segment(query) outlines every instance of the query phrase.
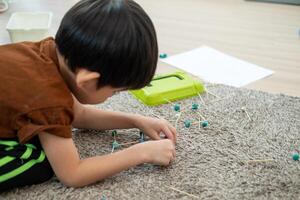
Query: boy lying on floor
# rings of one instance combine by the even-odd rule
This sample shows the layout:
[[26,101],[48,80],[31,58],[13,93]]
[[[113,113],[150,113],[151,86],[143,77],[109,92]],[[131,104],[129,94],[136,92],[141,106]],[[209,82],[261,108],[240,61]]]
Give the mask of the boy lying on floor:
[[[82,104],[99,104],[116,93],[130,89],[138,89],[148,85],[155,73],[158,55],[158,48],[155,30],[149,17],[139,5],[131,0],[82,0],[70,9],[64,17],[55,38],[48,38],[39,42],[25,42],[0,46],[0,81],[0,190],[2,191],[16,187],[40,183],[50,179],[54,173],[66,186],[79,187],[99,181],[129,168],[144,163],[150,163],[167,166],[175,157],[176,129],[165,120],[146,117],[139,115],[108,111],[83,106]],[[102,156],[97,156],[81,160],[72,139],[71,127],[104,130],[117,129],[138,128],[154,140],[134,145],[121,151]],[[166,139],[160,139],[160,133],[165,133]]]

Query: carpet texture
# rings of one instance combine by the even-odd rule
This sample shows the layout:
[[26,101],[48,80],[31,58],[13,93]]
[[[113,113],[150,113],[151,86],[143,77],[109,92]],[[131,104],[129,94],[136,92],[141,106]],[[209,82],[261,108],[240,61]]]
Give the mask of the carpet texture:
[[[109,199],[144,199],[197,199],[196,197],[203,199],[300,199],[300,162],[292,160],[292,152],[300,150],[300,98],[281,95],[276,95],[244,89],[238,89],[220,85],[209,85],[208,90],[221,98],[206,94],[202,95],[205,107],[198,96],[178,102],[183,107],[187,108],[178,124],[177,160],[169,167],[165,168],[148,164],[138,166],[99,183],[79,189],[68,188],[63,185],[55,178],[43,184],[13,190],[1,194],[0,199],[101,199],[102,195]],[[126,112],[138,113],[150,116],[161,116],[174,124],[176,120],[175,112],[170,104],[150,108],[141,104],[127,93],[121,93],[98,107],[113,110],[118,110]],[[74,139],[79,152],[82,158],[110,153],[112,138],[110,131],[101,132],[86,130],[74,130]],[[190,128],[184,128],[183,121],[187,119],[198,121],[198,115],[189,109],[194,102],[202,103],[199,112],[209,121],[209,125],[206,129],[193,124]],[[138,139],[138,130],[132,129],[130,130],[119,130],[118,142],[129,142]],[[251,160],[267,160],[260,162],[247,162]],[[197,197],[189,196],[181,192],[186,192]],[[178,192],[171,188],[183,191]],[[247,116],[247,112],[251,119]]]

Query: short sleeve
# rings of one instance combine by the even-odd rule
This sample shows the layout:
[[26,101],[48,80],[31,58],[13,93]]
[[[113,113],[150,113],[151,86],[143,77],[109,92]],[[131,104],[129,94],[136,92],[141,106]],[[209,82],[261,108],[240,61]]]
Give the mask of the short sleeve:
[[60,107],[56,107],[54,108],[40,109],[28,112],[17,117],[15,121],[15,127],[17,130],[17,135],[20,143],[23,144],[38,134],[42,132],[46,132],[60,137],[68,138],[72,137],[71,129],[71,125],[74,118],[73,110],[71,109]]

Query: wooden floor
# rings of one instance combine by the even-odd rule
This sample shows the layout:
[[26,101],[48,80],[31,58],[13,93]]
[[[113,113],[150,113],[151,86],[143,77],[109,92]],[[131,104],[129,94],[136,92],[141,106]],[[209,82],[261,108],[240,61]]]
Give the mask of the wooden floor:
[[[248,88],[276,93],[282,93],[295,96],[300,96],[300,39],[299,35],[300,25],[300,6],[296,6],[277,4],[263,3],[239,0],[160,0],[138,0],[154,21],[158,35],[160,51],[171,55],[192,49],[203,45],[207,45],[231,55],[249,62],[274,70],[276,73],[269,77],[246,86]],[[77,1],[73,0],[55,1],[45,0],[14,0],[10,5],[10,10],[4,13],[0,14],[0,44],[9,42],[9,37],[5,29],[6,24],[11,13],[17,11],[52,11],[54,15],[51,33],[54,34],[64,13]],[[168,66],[160,62],[158,72],[163,72],[173,70]]]

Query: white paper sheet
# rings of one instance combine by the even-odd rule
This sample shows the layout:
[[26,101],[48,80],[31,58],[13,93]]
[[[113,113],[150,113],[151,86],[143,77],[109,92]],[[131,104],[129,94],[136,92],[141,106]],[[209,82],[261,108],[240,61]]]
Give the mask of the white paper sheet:
[[274,73],[273,71],[269,70],[247,62],[225,54],[207,46],[204,46],[193,50],[164,59],[160,60],[164,62],[197,76],[206,81],[213,83],[219,83],[228,85],[236,87],[241,87],[251,83],[257,80],[261,79]]

